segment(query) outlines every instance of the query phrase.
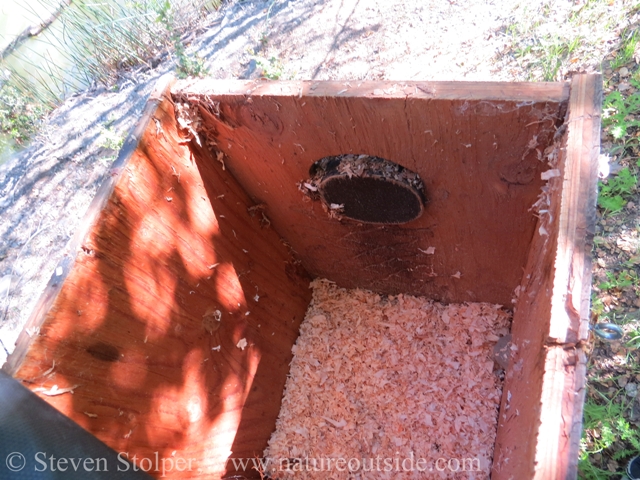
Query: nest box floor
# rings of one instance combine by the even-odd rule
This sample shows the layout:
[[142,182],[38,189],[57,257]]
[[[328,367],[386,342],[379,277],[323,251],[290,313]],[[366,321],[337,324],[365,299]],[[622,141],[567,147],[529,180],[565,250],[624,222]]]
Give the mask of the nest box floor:
[[[265,454],[271,461],[273,478],[389,478],[396,478],[399,472],[386,469],[384,459],[410,459],[426,459],[419,465],[436,473],[438,459],[475,459],[479,469],[467,478],[487,478],[490,472],[502,384],[492,356],[496,342],[509,332],[511,316],[499,306],[486,303],[476,303],[443,305],[424,298],[405,295],[381,296],[366,290],[346,290],[324,279],[312,282],[313,298],[301,327],[301,334],[293,348],[294,356],[277,425]],[[354,460],[343,473],[330,466],[329,459],[340,459],[359,459],[359,469]],[[425,473],[416,470],[405,473],[402,478],[423,478]],[[453,478],[454,472],[443,471],[442,478]]]

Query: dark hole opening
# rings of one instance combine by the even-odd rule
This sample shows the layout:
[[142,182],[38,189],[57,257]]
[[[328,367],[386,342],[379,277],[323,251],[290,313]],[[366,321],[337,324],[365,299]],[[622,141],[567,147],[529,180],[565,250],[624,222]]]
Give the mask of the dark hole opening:
[[309,171],[312,176],[306,184],[315,195],[323,201],[333,216],[340,218],[344,217],[366,223],[393,224],[405,223],[416,219],[423,213],[425,200],[424,184],[418,174],[385,159],[366,155],[339,155],[341,156],[324,157],[313,164]]

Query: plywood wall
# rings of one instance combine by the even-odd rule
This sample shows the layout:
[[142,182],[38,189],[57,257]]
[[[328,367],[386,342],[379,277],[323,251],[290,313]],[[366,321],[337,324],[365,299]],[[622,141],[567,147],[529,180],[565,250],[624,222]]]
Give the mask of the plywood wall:
[[[431,83],[380,83],[250,82],[202,80],[177,83],[173,90],[174,99],[196,107],[201,114],[200,133],[256,203],[263,203],[275,228],[291,245],[310,274],[331,279],[346,287],[362,287],[385,293],[406,292],[448,302],[486,301],[510,305],[514,288],[519,284],[537,219],[530,210],[543,184],[539,174],[546,168],[541,160],[563,118],[569,88],[563,84]],[[330,218],[318,202],[310,202],[298,189],[297,184],[307,178],[311,164],[322,157],[350,153],[383,157],[419,173],[425,183],[428,202],[423,217],[403,225],[369,225]],[[435,247],[435,254],[428,255],[429,247]]]
[[163,478],[217,478],[228,470],[224,460],[230,455],[249,458],[260,455],[275,424],[294,342],[310,297],[308,278],[274,230],[263,225],[247,211],[253,204],[228,171],[221,170],[207,151],[184,142],[177,132],[174,109],[165,87],[155,93],[140,126],[92,206],[84,231],[79,233],[74,258],[61,265],[5,369],[51,404],[129,459],[136,456],[141,467],[152,465],[151,475],[161,477],[156,459],[193,459],[189,467],[179,471],[177,462]]
[[504,385],[492,475],[494,479],[531,478],[546,480],[576,478],[585,390],[591,278],[591,249],[594,232],[602,92],[601,77],[597,75],[576,75],[572,81],[568,115],[554,154],[561,175],[548,181],[548,201],[542,204],[538,232],[533,241],[513,320],[511,362]]
[[[310,299],[309,279],[321,275],[348,287],[362,287],[385,293],[407,292],[448,302],[487,301],[510,306],[516,287],[521,286],[513,328],[515,349],[505,385],[494,468],[494,478],[560,478],[574,470],[585,360],[582,350],[588,306],[588,237],[595,182],[593,163],[597,134],[599,84],[594,77],[577,77],[572,86],[569,125],[563,126],[570,91],[566,84],[234,82],[203,80],[160,86],[97,196],[75,241],[73,253],[59,265],[5,369],[42,397],[113,448],[131,457],[193,459],[189,469],[173,469],[164,478],[218,478],[235,470],[224,459],[259,457],[274,426],[298,328]],[[315,160],[348,152],[382,157],[418,172],[425,182],[427,202],[422,218],[403,225],[368,225],[333,218],[298,189]],[[540,177],[554,148],[561,152],[553,197],[544,214],[533,206],[546,182]]]

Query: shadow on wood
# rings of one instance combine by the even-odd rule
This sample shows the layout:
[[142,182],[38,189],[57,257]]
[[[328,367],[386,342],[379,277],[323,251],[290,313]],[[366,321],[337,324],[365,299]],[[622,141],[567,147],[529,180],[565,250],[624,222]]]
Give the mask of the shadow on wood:
[[[203,80],[160,85],[92,205],[70,256],[57,269],[4,369],[115,450],[125,452],[158,478],[162,473],[154,459],[174,459],[166,478],[215,478],[236,473],[227,459],[260,457],[274,427],[299,325],[310,300],[309,279],[320,275],[347,287],[362,287],[385,293],[412,293],[447,302],[484,301],[510,306],[515,295],[513,342],[500,411],[492,478],[563,478],[575,476],[582,410],[590,283],[589,250],[594,212],[601,94],[599,76],[576,76],[571,84],[428,83],[236,82]],[[332,215],[298,188],[309,178],[309,167],[322,157],[360,153],[387,159],[419,174],[425,184],[426,202],[422,216],[402,225],[367,225]],[[189,469],[177,469],[177,458],[190,463]]]

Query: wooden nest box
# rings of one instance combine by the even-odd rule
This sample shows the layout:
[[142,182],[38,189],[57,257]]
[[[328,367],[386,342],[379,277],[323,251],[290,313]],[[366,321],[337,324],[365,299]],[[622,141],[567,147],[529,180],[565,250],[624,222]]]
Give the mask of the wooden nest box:
[[[167,473],[167,478],[216,478],[236,475],[225,462],[228,457],[249,458],[261,455],[275,424],[299,326],[310,300],[309,280],[321,276],[346,287],[360,287],[383,293],[408,293],[446,302],[491,302],[514,308],[511,358],[504,385],[493,463],[493,479],[561,479],[575,477],[582,418],[590,292],[590,249],[593,230],[600,131],[601,79],[596,75],[575,75],[570,83],[330,82],[162,81],[96,197],[74,241],[73,255],[62,260],[4,369],[113,449],[143,456],[197,458],[197,471]],[[74,389],[72,394],[42,395],[53,386]]]

